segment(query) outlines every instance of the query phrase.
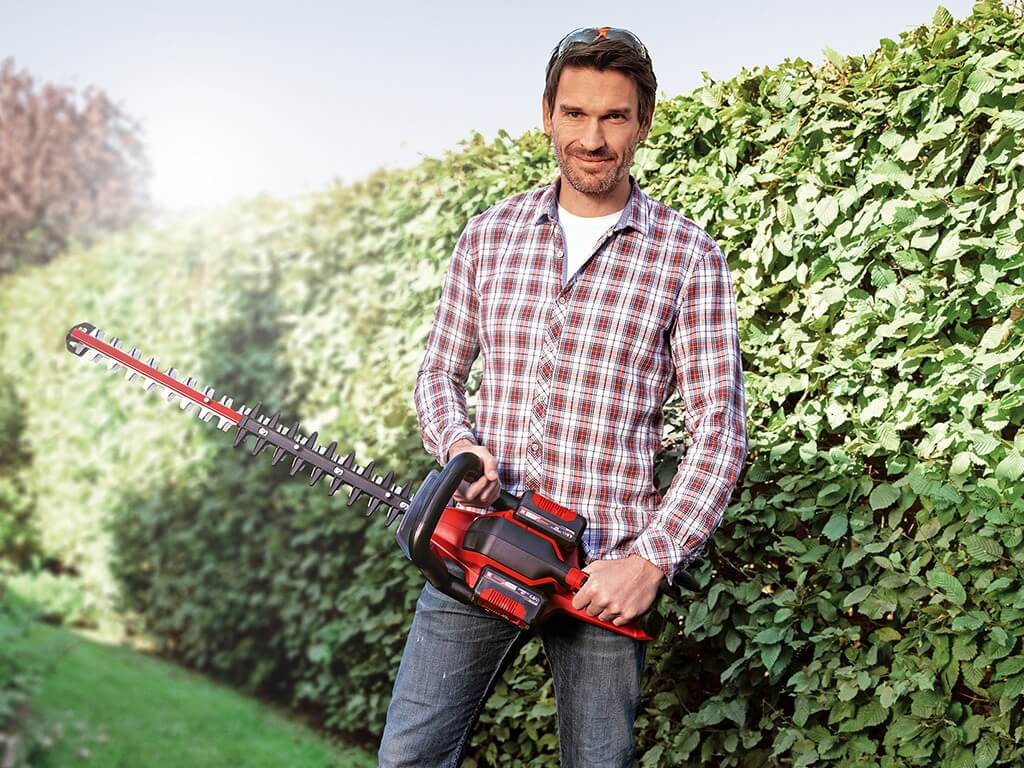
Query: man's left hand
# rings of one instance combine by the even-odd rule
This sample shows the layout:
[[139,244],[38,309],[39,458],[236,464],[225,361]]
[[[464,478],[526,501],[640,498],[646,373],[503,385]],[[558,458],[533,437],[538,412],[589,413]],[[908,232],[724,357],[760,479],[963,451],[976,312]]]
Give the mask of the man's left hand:
[[641,556],[634,554],[623,559],[605,560],[595,560],[582,569],[589,575],[587,581],[574,597],[572,604],[578,610],[583,609],[590,615],[606,621],[610,620],[616,626],[627,624],[643,614],[653,604],[660,583],[664,577],[662,570]]

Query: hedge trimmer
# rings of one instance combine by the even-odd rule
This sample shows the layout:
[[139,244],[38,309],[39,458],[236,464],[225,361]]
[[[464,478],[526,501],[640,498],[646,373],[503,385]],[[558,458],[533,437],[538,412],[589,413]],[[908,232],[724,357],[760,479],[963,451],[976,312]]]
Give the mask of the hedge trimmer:
[[[638,621],[618,627],[572,607],[573,597],[589,576],[580,568],[579,547],[586,524],[586,519],[531,490],[518,497],[503,491],[493,505],[495,511],[482,513],[447,505],[462,481],[472,481],[483,473],[482,461],[473,453],[458,453],[440,470],[432,470],[411,497],[411,483],[399,487],[391,471],[382,477],[375,473],[375,461],[358,467],[353,452],[341,459],[336,442],[320,445],[318,432],[303,435],[298,422],[286,427],[278,414],[262,414],[262,404],[234,409],[231,396],[216,397],[214,387],[201,388],[194,378],[181,376],[173,367],[161,373],[156,358],[145,359],[135,347],[123,352],[120,340],[103,341],[104,332],[87,323],[79,323],[66,334],[66,347],[73,354],[107,364],[111,373],[125,368],[128,381],[139,380],[147,391],[167,392],[168,402],[177,399],[183,412],[194,407],[202,422],[217,420],[218,429],[227,432],[236,427],[234,446],[244,448],[248,437],[255,438],[250,452],[255,456],[271,446],[273,466],[290,456],[292,477],[309,466],[309,486],[324,480],[332,497],[342,486],[349,486],[348,506],[365,497],[369,515],[382,506],[388,507],[386,526],[401,516],[395,539],[408,559],[415,563],[436,588],[458,600],[493,613],[526,630],[559,610],[635,639],[650,640],[660,627],[660,616],[652,608]],[[692,577],[681,571],[674,580],[690,589],[699,589]],[[676,591],[663,581],[661,592]]]

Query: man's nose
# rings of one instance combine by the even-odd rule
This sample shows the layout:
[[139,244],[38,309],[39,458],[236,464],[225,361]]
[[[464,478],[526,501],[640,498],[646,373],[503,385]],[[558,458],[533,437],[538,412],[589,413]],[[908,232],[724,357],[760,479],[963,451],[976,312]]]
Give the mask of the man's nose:
[[587,121],[579,138],[579,142],[582,148],[590,152],[597,151],[603,147],[605,143],[603,135],[603,130],[599,119],[592,119]]

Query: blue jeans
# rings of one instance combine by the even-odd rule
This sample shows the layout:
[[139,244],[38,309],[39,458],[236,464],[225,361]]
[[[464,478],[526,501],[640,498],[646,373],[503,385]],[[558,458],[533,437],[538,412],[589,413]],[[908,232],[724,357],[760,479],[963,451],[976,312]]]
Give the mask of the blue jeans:
[[[466,744],[486,700],[502,673],[531,635],[500,618],[449,597],[427,582],[420,595],[395,682],[378,756],[380,768],[435,766],[439,768],[461,765]],[[632,766],[634,751],[633,726],[640,700],[640,684],[648,644],[559,613],[538,627],[553,676],[560,741],[560,765],[564,768]]]

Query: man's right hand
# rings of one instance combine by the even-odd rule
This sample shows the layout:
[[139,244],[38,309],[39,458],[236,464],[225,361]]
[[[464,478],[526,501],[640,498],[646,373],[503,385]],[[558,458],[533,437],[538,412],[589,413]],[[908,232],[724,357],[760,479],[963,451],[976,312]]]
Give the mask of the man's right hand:
[[454,455],[463,452],[474,453],[480,457],[484,466],[484,473],[471,484],[463,480],[453,495],[457,502],[471,506],[488,507],[498,496],[501,490],[499,480],[496,460],[487,449],[474,443],[467,439],[460,439],[451,446],[448,457],[449,461]]

